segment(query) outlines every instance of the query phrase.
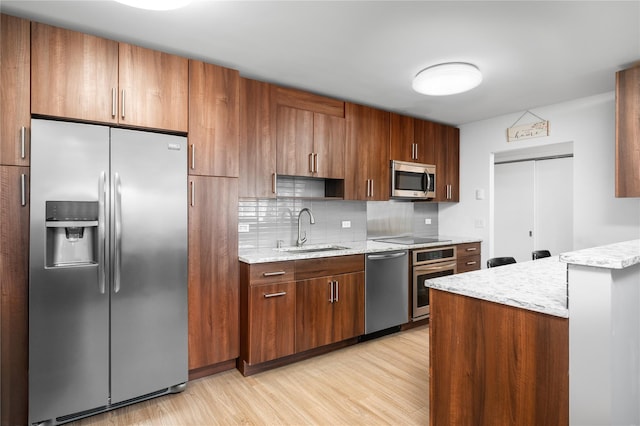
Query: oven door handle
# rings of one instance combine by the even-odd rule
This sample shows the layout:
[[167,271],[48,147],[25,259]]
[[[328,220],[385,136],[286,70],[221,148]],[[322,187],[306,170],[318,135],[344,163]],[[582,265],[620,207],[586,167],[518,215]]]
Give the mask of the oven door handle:
[[455,268],[457,264],[456,262],[450,262],[448,263],[435,266],[431,265],[432,266],[418,266],[414,267],[415,270],[420,272],[431,271],[435,272],[453,268]]

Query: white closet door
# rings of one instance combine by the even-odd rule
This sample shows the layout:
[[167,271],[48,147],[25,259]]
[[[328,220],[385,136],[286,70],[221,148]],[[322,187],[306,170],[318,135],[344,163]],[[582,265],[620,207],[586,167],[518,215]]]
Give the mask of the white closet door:
[[496,164],[494,168],[494,252],[493,257],[511,256],[515,258],[517,262],[531,260],[531,252],[534,246],[533,239],[530,234],[534,229],[534,161],[527,161],[501,164]]
[[553,255],[573,250],[573,157],[548,160],[540,160],[535,162],[535,185],[536,191],[535,206],[534,250],[545,249],[550,250]]

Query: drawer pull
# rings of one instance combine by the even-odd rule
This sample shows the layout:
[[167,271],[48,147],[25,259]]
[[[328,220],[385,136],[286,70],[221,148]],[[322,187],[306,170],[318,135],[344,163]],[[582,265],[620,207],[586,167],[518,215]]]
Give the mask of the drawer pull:
[[268,298],[284,296],[288,293],[286,292],[280,292],[276,293],[264,294],[264,298]]
[[477,249],[477,247],[469,247],[471,248],[466,248],[466,251],[476,251]]
[[466,265],[474,265],[478,262],[474,261],[469,261],[471,262],[466,262]]
[[276,276],[285,275],[286,272],[284,271],[276,271],[274,272],[264,272],[263,275],[265,277],[269,277]]

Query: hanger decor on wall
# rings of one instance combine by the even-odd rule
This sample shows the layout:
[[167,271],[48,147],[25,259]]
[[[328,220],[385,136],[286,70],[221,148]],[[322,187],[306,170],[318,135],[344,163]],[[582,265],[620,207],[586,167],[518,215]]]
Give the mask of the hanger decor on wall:
[[[527,110],[513,123],[511,127],[507,128],[507,141],[510,142],[531,138],[549,136],[549,121],[545,120],[528,110]],[[540,120],[540,121],[515,126],[517,123],[521,121],[523,117],[528,114],[529,114]]]

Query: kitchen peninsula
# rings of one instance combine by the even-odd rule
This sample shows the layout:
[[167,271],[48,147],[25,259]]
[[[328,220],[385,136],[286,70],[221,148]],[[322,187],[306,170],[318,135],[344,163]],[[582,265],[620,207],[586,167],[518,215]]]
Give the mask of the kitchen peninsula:
[[549,424],[568,425],[638,424],[640,420],[638,385],[640,381],[640,281],[640,239],[563,254],[559,256],[431,280],[426,283],[431,288],[430,351],[430,424],[509,424],[528,425]]

